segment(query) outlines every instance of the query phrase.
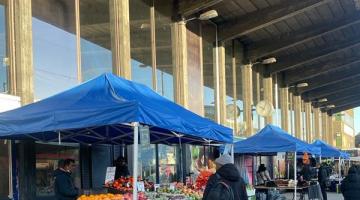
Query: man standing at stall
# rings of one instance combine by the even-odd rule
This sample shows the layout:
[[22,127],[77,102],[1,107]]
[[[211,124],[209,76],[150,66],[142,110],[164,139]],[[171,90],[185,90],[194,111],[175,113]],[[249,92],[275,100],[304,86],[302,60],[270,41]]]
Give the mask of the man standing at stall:
[[318,175],[318,181],[320,185],[321,190],[323,198],[323,200],[327,200],[327,195],[326,190],[327,184],[329,177],[329,172],[328,168],[325,163],[322,163],[320,167],[319,166]]
[[59,166],[59,169],[54,172],[55,182],[55,195],[57,200],[75,200],[77,197],[79,192],[77,188],[75,186],[71,176],[72,170],[74,169],[75,165],[75,161],[72,159],[65,159],[63,162],[63,166]]
[[246,185],[239,172],[235,165],[233,164],[232,159],[228,154],[224,154],[215,160],[217,170],[215,174],[210,177],[208,182],[204,193],[203,200],[248,200],[246,189]]

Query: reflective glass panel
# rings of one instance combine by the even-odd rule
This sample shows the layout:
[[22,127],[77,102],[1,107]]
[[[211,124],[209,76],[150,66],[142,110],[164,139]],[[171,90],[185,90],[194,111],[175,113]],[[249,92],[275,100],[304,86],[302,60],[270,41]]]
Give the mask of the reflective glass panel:
[[45,98],[67,89],[68,89],[78,83],[77,73],[76,50],[75,21],[75,10],[74,1],[70,0],[62,0],[58,1],[50,0],[42,0],[44,1],[32,0],[32,28],[33,38],[34,90],[34,96],[36,100]]
[[91,0],[80,0],[80,33],[81,37],[80,41],[81,49],[81,62],[82,80],[85,81],[107,72],[112,72],[112,61],[111,42],[110,27],[109,4],[108,0],[97,1]]
[[4,2],[0,1],[0,64],[0,93],[7,93],[9,85],[8,84],[8,66],[6,62],[5,63],[5,59],[7,56],[6,48],[7,46],[7,42],[6,37],[7,39],[6,32],[6,14]]

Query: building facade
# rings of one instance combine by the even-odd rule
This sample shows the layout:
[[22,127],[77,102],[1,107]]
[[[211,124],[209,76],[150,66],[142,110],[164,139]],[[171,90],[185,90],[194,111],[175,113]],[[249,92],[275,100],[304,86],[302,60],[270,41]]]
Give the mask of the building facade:
[[[217,37],[218,26],[209,20],[189,19],[180,19],[178,15],[188,12],[187,7],[172,0],[16,0],[0,0],[0,60],[3,64],[0,68],[0,92],[19,97],[22,105],[46,98],[104,73],[109,72],[146,85],[163,96],[201,115],[232,128],[235,136],[248,137],[270,123],[277,125],[297,137],[310,142],[316,139],[322,139],[332,144],[338,143],[337,133],[341,135],[340,148],[349,148],[347,144],[353,144],[348,128],[353,128],[353,115],[351,111],[339,120],[314,107],[311,102],[305,102],[287,85],[283,85],[283,79],[280,75],[267,73],[265,65],[250,62],[245,59],[243,44],[237,40],[219,41]],[[82,172],[87,170],[83,162],[91,162],[93,169],[92,175],[96,176],[96,165],[84,157],[91,155],[96,156],[119,150],[108,148],[94,147],[91,154],[87,148],[76,145],[59,146],[48,144],[40,144],[19,142],[15,145],[19,152],[19,170],[27,171],[33,169],[35,179],[19,180],[20,191],[24,195],[36,193],[38,197],[46,197],[51,183],[47,178],[48,169],[57,168],[56,160],[60,158],[71,157],[76,159],[80,164]],[[159,157],[162,166],[175,166],[176,149],[168,146],[153,146],[151,157]],[[10,143],[0,142],[0,172],[9,172],[9,164]],[[274,108],[273,114],[263,115],[257,111],[257,104],[262,101],[269,102]],[[0,199],[12,194],[11,186],[12,182],[10,173],[8,183],[0,182]],[[85,187],[99,182],[86,181],[84,174],[74,174],[79,185]],[[24,184],[31,182],[36,183],[34,189],[22,190]],[[192,147],[191,152],[199,156],[203,150]],[[105,163],[111,163],[113,158],[108,157]],[[26,159],[31,159],[34,163],[28,163]],[[149,165],[149,174],[153,173]]]
[[333,121],[334,133],[335,138],[333,138],[336,142],[336,147],[342,149],[351,149],[356,147],[355,144],[355,139],[354,118],[354,111],[352,110],[348,110],[346,111],[339,113],[341,114],[336,114]]

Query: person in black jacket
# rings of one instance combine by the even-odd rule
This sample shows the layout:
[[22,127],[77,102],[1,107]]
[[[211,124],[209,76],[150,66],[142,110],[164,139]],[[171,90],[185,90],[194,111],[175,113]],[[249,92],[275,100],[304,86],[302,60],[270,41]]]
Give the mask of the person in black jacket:
[[[220,200],[224,199],[231,200],[229,199],[240,200],[248,200],[246,189],[246,185],[239,172],[235,165],[232,162],[232,158],[228,154],[224,154],[215,160],[217,171],[215,174],[210,177],[203,195],[203,200]],[[224,191],[218,190],[216,188],[220,183],[224,185]],[[232,192],[232,194],[227,194],[227,192]]]
[[328,181],[330,175],[329,172],[328,168],[324,162],[319,168],[318,173],[318,181],[320,185],[321,190],[323,198],[323,200],[327,200],[326,186],[326,182]]
[[72,159],[67,159],[63,161],[63,166],[59,166],[59,168],[58,169],[54,171],[55,183],[55,196],[57,200],[76,200],[76,199],[78,195],[78,190],[75,186],[71,176],[71,172],[75,166],[75,161]]
[[127,160],[123,157],[118,157],[116,161],[115,162],[116,171],[115,172],[115,179],[116,179],[123,177],[128,177],[130,174],[126,161]]
[[342,181],[341,186],[341,191],[344,197],[344,200],[356,200],[360,199],[360,175],[359,175],[355,166],[353,166],[349,168],[348,176]]

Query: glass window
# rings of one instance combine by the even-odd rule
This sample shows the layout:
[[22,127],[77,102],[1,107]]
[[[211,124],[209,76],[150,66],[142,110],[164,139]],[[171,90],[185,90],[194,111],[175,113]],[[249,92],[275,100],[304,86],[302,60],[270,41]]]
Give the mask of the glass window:
[[234,89],[233,83],[234,85],[233,77],[232,56],[232,50],[233,52],[232,44],[231,42],[227,42],[226,44],[225,42],[225,67],[226,87],[226,125],[234,130],[234,133],[236,133],[235,127],[236,120],[235,122],[235,117],[239,112],[238,108],[237,108],[235,103],[236,99],[234,97],[234,93],[233,89]]
[[217,152],[216,154],[215,149],[207,146],[200,146],[190,145],[190,150],[189,152],[191,156],[191,160],[190,171],[193,176],[193,180],[197,179],[196,178],[202,170],[209,170],[216,171],[216,166],[214,161],[217,156]]
[[80,38],[81,54],[81,64],[82,80],[85,81],[95,77],[103,73],[112,72],[112,59],[111,44],[110,25],[109,4],[108,0],[99,1],[89,0],[80,0],[80,32],[81,40]]
[[139,172],[138,172],[141,177],[152,182],[156,182],[156,154],[155,145],[153,144],[149,145],[151,146],[146,146],[140,145],[139,160],[139,166],[138,168]]
[[0,199],[7,199],[7,197],[9,193],[9,167],[8,144],[6,144],[5,145],[4,140],[0,140],[0,175],[1,179],[0,184]]
[[169,0],[167,1],[154,1],[155,9],[155,20],[156,50],[156,60],[157,92],[170,100],[174,101],[174,77],[172,58],[172,47],[171,24],[172,22],[171,18],[173,9],[173,0]]
[[158,145],[159,151],[159,173],[160,183],[164,184],[165,183],[171,183],[176,181],[177,180],[177,176],[176,171],[177,173],[176,160],[177,156],[176,151],[176,147],[172,146],[164,145],[160,144]]
[[70,0],[64,0],[58,1],[48,0],[40,1],[32,0],[32,24],[33,42],[34,84],[34,95],[35,99],[42,99],[62,91],[71,87],[78,83],[77,73],[76,50],[75,19],[75,10],[74,1]]
[[302,136],[299,138],[305,140],[307,139],[307,127],[306,120],[305,105],[303,101],[301,101],[301,118],[302,122],[301,120],[302,132]]
[[0,64],[1,62],[0,69],[0,93],[7,93],[9,85],[8,84],[8,66],[6,62],[5,63],[5,59],[7,56],[7,45],[6,20],[6,16],[5,5],[3,1],[0,1]]
[[151,88],[153,88],[152,60],[151,37],[150,11],[149,1],[136,0],[129,1],[130,32],[131,58],[132,76],[132,80],[146,85]]
[[80,169],[79,162],[79,149],[78,145],[70,145],[64,146],[45,144],[36,144],[36,191],[37,197],[49,197],[54,196],[54,182],[53,173],[58,167],[58,161],[61,159],[66,159],[70,158],[75,160],[76,168],[72,173],[72,177],[74,180],[75,186],[79,188],[81,187]]
[[256,106],[260,101],[264,99],[264,93],[263,80],[263,76],[261,72],[259,67],[253,66],[252,71],[253,75],[252,79],[253,77],[253,109],[252,111],[253,115],[253,119],[254,133],[258,132],[261,129],[265,127],[265,118],[259,115],[258,114],[256,111]]
[[274,124],[280,127],[281,127],[281,116],[280,97],[280,80],[276,74],[272,76],[273,80],[273,102],[274,107],[273,120]]
[[215,97],[215,80],[214,67],[215,69],[214,62],[214,55],[213,51],[214,47],[214,42],[216,39],[215,32],[216,34],[216,28],[213,24],[209,23],[202,23],[202,44],[203,50],[202,48],[203,54],[203,83],[204,87],[203,88],[204,98],[203,103],[204,101],[204,116],[215,121],[216,119],[215,112],[216,114]]

